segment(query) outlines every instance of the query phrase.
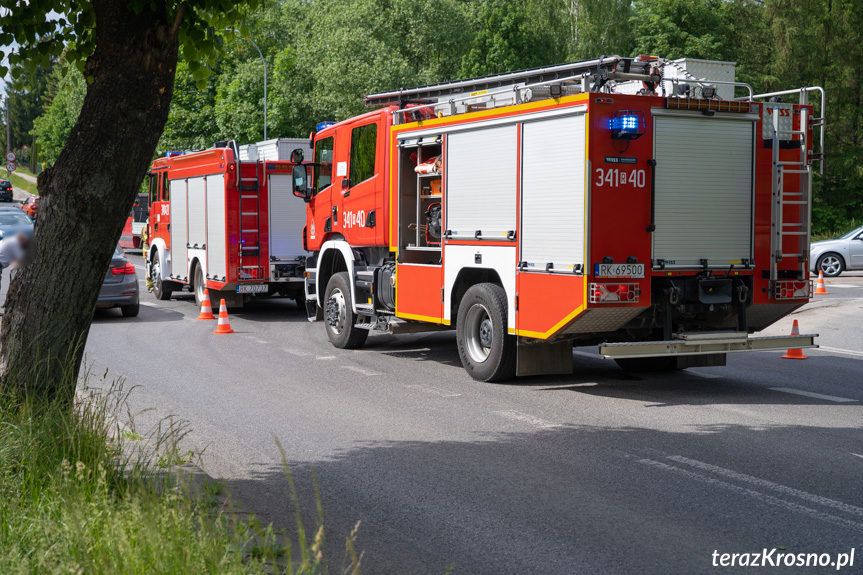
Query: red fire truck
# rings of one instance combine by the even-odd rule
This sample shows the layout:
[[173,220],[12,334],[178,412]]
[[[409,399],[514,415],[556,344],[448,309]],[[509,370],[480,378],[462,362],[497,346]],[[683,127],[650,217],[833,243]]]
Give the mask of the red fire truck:
[[[724,364],[727,353],[814,346],[814,336],[749,337],[808,302],[811,291],[808,269],[812,161],[822,159],[824,94],[819,87],[755,96],[748,85],[730,80],[710,81],[687,72],[667,74],[670,61],[652,57],[613,57],[366,96],[366,104],[380,108],[315,133],[313,170],[295,167],[295,193],[308,203],[303,242],[313,254],[306,266],[307,310],[324,321],[330,341],[339,348],[359,347],[371,332],[398,333],[455,328],[461,361],[472,378],[493,382],[517,375],[572,373],[572,345],[599,345],[600,353],[627,369],[653,370]],[[812,91],[823,95],[818,118],[806,99]],[[749,94],[733,100],[735,87]],[[797,103],[781,103],[781,96],[796,98]]]
[[291,172],[294,165],[302,161],[302,149],[298,149],[290,161],[239,161],[237,147],[231,142],[220,142],[212,149],[190,153],[172,153],[155,161],[149,173],[150,198],[148,272],[154,283],[154,293],[159,300],[168,300],[174,292],[186,289],[194,292],[198,306],[202,302],[204,288],[209,289],[211,299],[217,302],[223,297],[230,306],[241,306],[245,297],[253,295],[280,295],[296,299],[302,305],[306,253],[301,242],[305,215],[291,193]]
[[148,194],[138,194],[133,205],[132,211],[121,233],[119,244],[123,249],[141,249],[141,232],[145,225],[149,214],[148,205]]

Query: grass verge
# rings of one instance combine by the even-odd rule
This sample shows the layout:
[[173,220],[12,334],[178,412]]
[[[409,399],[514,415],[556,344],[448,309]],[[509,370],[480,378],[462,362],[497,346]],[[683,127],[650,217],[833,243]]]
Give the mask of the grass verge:
[[19,176],[14,173],[11,173],[10,180],[13,186],[22,189],[27,192],[34,195],[38,195],[37,184],[34,183]]
[[[165,448],[163,454],[177,454],[177,427],[171,425],[156,438],[141,438],[136,432],[122,432],[116,418],[127,398],[120,387],[106,392],[91,392],[77,398],[73,409],[0,398],[0,573],[7,575],[30,574],[126,574],[157,573],[262,574],[266,573],[313,574],[329,572],[323,558],[323,525],[321,520],[307,540],[298,511],[296,545],[291,537],[259,524],[254,517],[239,520],[231,508],[214,503],[222,486],[205,485],[193,490],[184,480],[153,453],[142,455],[147,449],[128,449],[128,441]],[[346,565],[338,572],[358,574],[359,559],[353,551],[354,532],[347,540]],[[297,503],[292,479],[285,465],[286,478]]]

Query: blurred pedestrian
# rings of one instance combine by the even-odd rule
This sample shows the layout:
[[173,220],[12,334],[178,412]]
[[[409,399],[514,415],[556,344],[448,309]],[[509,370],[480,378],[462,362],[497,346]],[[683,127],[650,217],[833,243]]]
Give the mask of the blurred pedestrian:
[[[23,258],[30,239],[26,234],[22,232],[8,238],[0,239],[0,269],[7,269],[5,268],[15,269],[19,264]],[[0,274],[0,282],[2,282],[2,274]]]

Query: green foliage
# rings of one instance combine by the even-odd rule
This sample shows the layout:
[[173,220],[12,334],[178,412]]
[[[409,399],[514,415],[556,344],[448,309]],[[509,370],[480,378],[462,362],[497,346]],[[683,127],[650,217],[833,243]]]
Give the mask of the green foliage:
[[[86,58],[93,52],[96,43],[94,7],[88,0],[30,0],[26,3],[15,0],[0,0],[0,46],[11,47],[17,42],[20,46],[8,49],[8,62],[12,77],[17,79],[23,72],[34,71],[44,67],[65,48],[68,61],[84,73]],[[229,0],[198,0],[187,2],[176,0],[133,0],[127,4],[136,14],[148,10],[161,14],[167,22],[178,21],[181,52],[187,61],[195,63],[190,71],[198,86],[204,88],[224,39],[212,31],[228,29],[241,21],[246,11],[257,8],[258,0],[235,1]],[[5,76],[7,68],[0,64],[0,76]],[[46,16],[52,12],[57,15],[57,20],[51,20]]]
[[552,29],[536,25],[544,20],[544,4],[520,0],[481,0],[471,19],[472,27],[477,30],[470,48],[462,60],[462,76],[480,76],[504,71],[523,69],[552,63],[559,60],[564,51],[563,38]]
[[64,61],[53,72],[47,89],[46,100],[49,102],[42,115],[34,121],[32,132],[38,139],[41,150],[42,158],[51,165],[56,160],[65,145],[74,124],[80,112],[86,93],[86,84],[82,74],[76,69]]
[[635,53],[659,55],[666,58],[675,59],[684,57],[719,60],[729,60],[729,47],[725,40],[729,29],[722,0],[639,0],[635,5],[635,12],[631,20],[633,26],[636,46]]

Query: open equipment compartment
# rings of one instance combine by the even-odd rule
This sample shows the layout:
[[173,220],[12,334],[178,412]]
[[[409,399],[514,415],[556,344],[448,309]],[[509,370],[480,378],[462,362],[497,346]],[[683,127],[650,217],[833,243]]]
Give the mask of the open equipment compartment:
[[425,173],[417,173],[416,167],[422,164],[436,159],[442,166],[444,142],[443,135],[434,136],[404,141],[400,146],[399,183],[399,258],[402,263],[441,265],[441,244],[444,233],[443,220],[443,168],[429,171]]

